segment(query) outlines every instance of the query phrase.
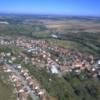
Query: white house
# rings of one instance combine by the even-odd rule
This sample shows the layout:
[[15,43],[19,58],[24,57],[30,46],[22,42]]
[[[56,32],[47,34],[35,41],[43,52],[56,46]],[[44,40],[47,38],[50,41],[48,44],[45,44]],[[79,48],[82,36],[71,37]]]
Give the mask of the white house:
[[51,72],[54,74],[58,74],[59,72],[56,66],[54,65],[52,65],[51,68]]

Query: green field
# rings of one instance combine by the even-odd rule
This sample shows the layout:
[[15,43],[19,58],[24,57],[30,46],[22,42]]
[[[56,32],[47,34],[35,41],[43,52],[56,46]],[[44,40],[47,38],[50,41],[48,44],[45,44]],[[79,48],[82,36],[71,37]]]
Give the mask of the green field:
[[[14,88],[12,84],[10,81],[8,76],[7,73],[4,73],[0,67],[0,100],[16,100],[16,94],[14,93]],[[1,67],[1,66],[0,66]]]
[[65,40],[53,39],[47,39],[48,41],[51,45],[55,45],[63,47],[66,49],[80,51],[81,52],[85,52],[95,54],[95,52],[87,47],[88,46],[83,46],[82,44],[74,42],[74,41],[69,40]]

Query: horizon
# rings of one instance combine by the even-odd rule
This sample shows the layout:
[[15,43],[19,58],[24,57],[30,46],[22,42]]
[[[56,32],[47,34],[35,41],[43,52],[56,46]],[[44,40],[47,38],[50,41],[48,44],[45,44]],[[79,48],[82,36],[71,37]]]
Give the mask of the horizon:
[[60,16],[87,16],[100,17],[100,13],[99,10],[100,9],[99,4],[100,6],[100,1],[98,0],[73,0],[75,1],[71,0],[53,0],[51,3],[51,0],[25,0],[27,1],[23,0],[0,0],[0,14],[22,15],[47,15],[51,16],[52,15],[57,16],[55,15]]
[[32,13],[34,14],[21,13],[1,13],[0,11],[0,16],[37,16],[50,17],[84,17],[84,18],[88,17],[92,18],[97,17],[95,18],[100,18],[100,16],[92,15],[66,15],[62,14],[64,15],[56,14],[38,14]]

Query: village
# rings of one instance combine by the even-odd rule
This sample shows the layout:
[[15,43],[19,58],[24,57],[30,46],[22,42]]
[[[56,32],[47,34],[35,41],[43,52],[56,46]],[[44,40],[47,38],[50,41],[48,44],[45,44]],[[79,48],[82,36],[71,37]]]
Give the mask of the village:
[[[28,94],[32,99],[33,100],[48,100],[47,98],[47,94],[45,89],[41,88],[41,86],[37,80],[31,76],[27,68],[25,68],[22,64],[22,63],[26,64],[30,64],[35,65],[41,69],[45,69],[47,72],[59,76],[57,77],[62,77],[64,74],[72,72],[79,74],[82,72],[80,71],[86,70],[92,78],[93,77],[98,77],[100,80],[100,58],[95,58],[93,55],[85,53],[82,53],[78,51],[68,50],[63,47],[52,45],[51,46],[47,40],[28,39],[24,37],[17,37],[13,39],[13,38],[7,36],[7,37],[0,36],[0,45],[6,46],[11,45],[13,45],[22,49],[22,51],[17,55],[13,52],[12,51],[6,52],[5,51],[0,53],[0,64],[2,65],[4,72],[9,73],[9,77],[10,79],[14,84],[16,91],[16,92],[18,95],[18,100],[27,100]],[[20,62],[17,62],[18,61]]]

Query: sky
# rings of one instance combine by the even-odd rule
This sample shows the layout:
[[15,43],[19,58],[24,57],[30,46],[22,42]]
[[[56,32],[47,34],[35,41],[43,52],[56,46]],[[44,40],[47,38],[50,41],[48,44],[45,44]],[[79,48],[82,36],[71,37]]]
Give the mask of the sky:
[[94,16],[100,16],[100,0],[0,0],[0,13],[13,13],[17,14],[15,13],[22,14],[48,14],[63,15],[79,15]]

